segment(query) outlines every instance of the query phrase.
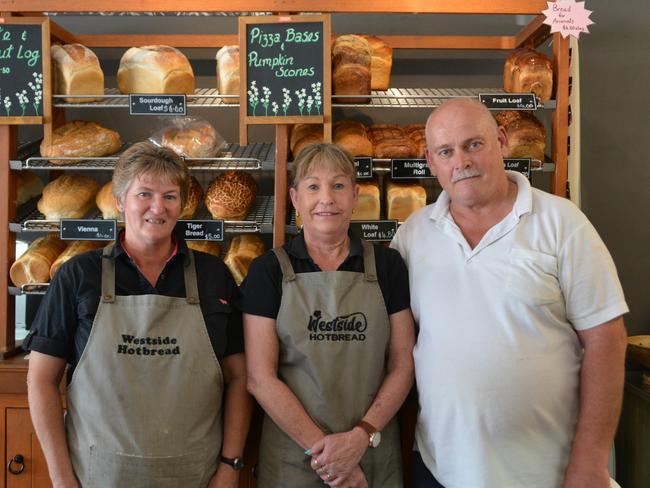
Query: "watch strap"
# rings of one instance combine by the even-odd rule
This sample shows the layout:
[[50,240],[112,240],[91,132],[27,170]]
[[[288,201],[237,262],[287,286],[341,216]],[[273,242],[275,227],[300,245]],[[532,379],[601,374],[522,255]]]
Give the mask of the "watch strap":
[[363,420],[360,420],[356,425],[356,426],[361,428],[366,432],[369,437],[379,431],[371,424],[370,423]]
[[223,456],[220,456],[220,462],[227,464],[234,468],[235,470],[239,470],[243,468],[245,466],[241,457],[232,458],[228,458]]

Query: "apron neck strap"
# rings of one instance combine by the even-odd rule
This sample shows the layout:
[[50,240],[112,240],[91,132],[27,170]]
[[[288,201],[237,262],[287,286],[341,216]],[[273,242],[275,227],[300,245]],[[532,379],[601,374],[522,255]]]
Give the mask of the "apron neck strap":
[[102,285],[101,298],[102,302],[115,302],[115,262],[111,255],[114,247],[114,242],[104,247],[102,254],[102,270],[101,287]]
[[186,263],[184,263],[184,274],[186,294],[186,300],[188,304],[194,305],[200,303],[199,298],[195,263],[193,251],[188,248],[188,258]]
[[295,273],[288,256],[286,252],[282,247],[272,249],[277,258],[281,268],[283,276],[283,281],[286,282],[293,281],[295,278]]
[[366,281],[372,282],[377,281],[376,265],[375,260],[374,246],[370,243],[362,240],[364,267],[364,277]]

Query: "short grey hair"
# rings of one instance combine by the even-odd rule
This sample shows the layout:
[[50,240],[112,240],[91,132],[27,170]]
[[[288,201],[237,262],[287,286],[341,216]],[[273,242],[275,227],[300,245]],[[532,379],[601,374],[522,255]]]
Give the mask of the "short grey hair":
[[294,166],[291,179],[291,186],[294,188],[317,167],[324,167],[340,171],[351,179],[352,183],[356,183],[356,170],[354,162],[351,156],[345,151],[336,145],[329,143],[311,144],[302,150],[294,162]]

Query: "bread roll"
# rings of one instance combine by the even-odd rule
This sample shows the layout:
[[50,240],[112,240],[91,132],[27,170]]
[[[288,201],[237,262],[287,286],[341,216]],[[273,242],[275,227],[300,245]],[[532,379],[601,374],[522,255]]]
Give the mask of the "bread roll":
[[19,206],[25,203],[31,199],[41,194],[43,187],[43,182],[35,172],[27,170],[16,172],[17,188],[16,205]]
[[94,178],[79,174],[72,173],[62,175],[49,183],[44,188],[42,196],[37,205],[38,210],[44,214],[47,220],[57,220],[63,218],[81,218],[86,215],[95,202],[95,197],[100,188],[99,184]]
[[392,64],[392,48],[381,39],[375,36],[366,35],[362,36],[367,40],[371,49],[371,89],[383,91],[388,90],[390,83],[390,76]]
[[369,128],[369,135],[373,145],[373,157],[379,159],[412,158],[416,157],[417,148],[414,142],[408,137],[403,129],[396,125],[374,125]]
[[354,208],[351,220],[379,220],[380,216],[380,193],[378,184],[375,182],[359,182],[359,194],[358,201]]
[[228,267],[232,274],[237,284],[240,285],[248,273],[251,261],[264,253],[264,245],[261,239],[257,235],[251,234],[242,234],[234,237],[231,241],[227,252],[224,258],[224,262]]
[[187,199],[179,217],[181,219],[190,219],[195,214],[198,207],[204,196],[203,190],[199,182],[191,175]]
[[10,269],[10,277],[15,286],[20,287],[25,284],[34,283],[48,283],[50,276],[50,268],[52,264],[58,256],[65,249],[66,244],[57,238],[55,234],[50,234],[34,240],[25,253],[14,262]]
[[511,53],[504,65],[503,81],[504,91],[514,93],[523,93],[532,92],[539,98],[541,102],[545,102],[551,98],[553,85],[553,68],[552,61],[545,55],[530,48],[519,48]]
[[159,45],[133,47],[126,51],[121,60],[117,75],[118,88],[121,93],[164,94],[193,94],[195,89],[195,80],[191,65],[185,55],[177,49],[169,46]]
[[[232,95],[239,95],[240,79],[240,58],[238,45],[223,46],[216,54],[217,68],[217,86],[219,94]],[[239,98],[225,98],[222,103],[232,104],[239,103]]]
[[426,147],[425,124],[412,124],[404,127],[404,131],[408,136],[412,140],[416,146],[416,152],[415,157],[421,159],[426,158]]
[[210,184],[206,192],[205,205],[212,215],[214,219],[235,220],[244,220],[250,211],[255,201],[257,190],[257,186],[255,181],[250,174],[240,171],[226,171],[215,178]]
[[70,242],[63,252],[61,253],[51,265],[49,273],[50,278],[53,278],[60,267],[71,258],[84,252],[103,247],[108,243],[101,241],[94,241],[80,240]]
[[[40,145],[41,156],[49,158],[58,156],[63,157],[101,157],[113,154],[121,148],[122,142],[119,134],[94,122],[86,121],[72,121],[61,126],[53,131],[51,144],[46,145],[44,140]],[[61,165],[76,164],[75,160],[60,160],[50,159],[50,163]]]
[[102,213],[103,219],[113,219],[118,220],[121,216],[120,212],[117,207],[115,198],[112,192],[113,184],[112,186],[112,181],[108,181],[98,192],[95,199],[96,205]]
[[508,150],[506,156],[508,158],[528,158],[544,162],[546,139],[546,131],[544,126],[531,112],[523,111],[503,111],[495,115],[497,123],[505,129],[508,139]]
[[353,157],[362,156],[371,157],[373,153],[373,147],[372,143],[368,137],[365,126],[359,122],[352,120],[345,120],[335,123],[333,130],[333,140],[335,144],[345,150]]
[[323,126],[319,124],[297,124],[293,127],[290,139],[290,148],[295,160],[303,149],[312,144],[317,144],[322,143],[324,139],[323,132]]
[[[371,49],[367,40],[360,36],[354,35],[343,35],[336,38],[332,48],[332,82],[334,95],[369,95],[371,90]],[[366,98],[341,98],[336,101],[342,103],[369,103],[370,99]]]
[[221,249],[219,244],[215,241],[201,240],[199,241],[186,241],[188,247],[193,250],[202,252],[213,255],[220,258],[221,253]]
[[97,95],[101,97],[65,98],[65,101],[73,103],[94,101],[100,99],[104,94],[104,75],[97,57],[91,50],[80,44],[68,44],[64,45],[51,45],[53,86],[54,94],[61,95]]
[[389,181],[386,188],[387,215],[387,219],[403,222],[415,211],[420,208],[426,206],[426,192],[423,186],[413,183],[398,183],[393,181]]

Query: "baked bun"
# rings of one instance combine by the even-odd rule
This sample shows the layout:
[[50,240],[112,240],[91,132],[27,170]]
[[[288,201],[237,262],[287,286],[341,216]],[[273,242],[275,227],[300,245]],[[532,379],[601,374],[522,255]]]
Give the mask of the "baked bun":
[[353,210],[351,220],[379,220],[380,216],[380,193],[378,184],[373,181],[371,182],[358,182],[359,194],[358,201]]
[[425,124],[412,124],[404,127],[404,131],[409,138],[413,141],[416,146],[416,152],[415,157],[421,159],[426,158],[426,147]]
[[[46,145],[44,140],[40,147],[41,156],[48,158],[57,157],[101,157],[113,154],[121,148],[122,141],[118,133],[91,121],[72,121],[57,128],[53,131],[51,144]],[[50,163],[61,165],[76,164],[75,160],[62,160],[50,159]]]
[[367,40],[371,49],[371,89],[382,91],[388,90],[390,83],[390,76],[392,64],[392,48],[379,37],[368,35],[363,36]]
[[202,252],[213,255],[220,258],[221,252],[221,248],[217,241],[204,240],[196,241],[190,240],[192,241],[185,241],[188,247],[193,250]]
[[53,90],[55,95],[98,95],[98,97],[70,98],[65,98],[66,102],[76,103],[81,102],[93,102],[104,96],[104,75],[97,57],[91,50],[80,44],[51,45]]
[[96,205],[101,212],[104,219],[113,219],[117,220],[121,218],[121,214],[117,207],[115,198],[112,191],[113,186],[112,181],[108,181],[98,192],[95,199]]
[[420,185],[413,183],[398,183],[393,181],[389,181],[386,188],[386,199],[387,205],[386,209],[387,215],[387,219],[403,222],[415,211],[420,208],[426,206],[426,190]]
[[191,176],[190,179],[190,183],[188,191],[187,199],[179,217],[179,219],[190,219],[195,213],[204,196],[203,190],[200,184],[195,177]]
[[333,140],[335,144],[349,153],[352,157],[363,156],[371,157],[373,153],[373,147],[372,143],[368,137],[365,126],[359,122],[352,120],[344,120],[336,123],[333,129]]
[[193,94],[195,89],[195,80],[191,65],[185,55],[176,48],[162,45],[149,45],[151,46],[133,47],[127,50],[121,59],[117,75],[118,88],[121,93],[148,94]]
[[189,127],[170,127],[163,132],[160,145],[171,149],[179,155],[188,158],[208,158],[215,157],[220,145],[220,137],[214,127],[210,123],[206,122],[201,124],[193,124]]
[[313,144],[318,144],[324,142],[323,131],[323,126],[319,124],[295,124],[292,130],[290,140],[290,147],[294,160],[295,160],[303,149]]
[[15,286],[20,287],[26,284],[37,283],[48,283],[50,276],[50,267],[60,253],[64,251],[66,244],[62,241],[54,234],[49,234],[33,241],[25,253],[18,258],[13,264],[10,269],[10,277]]
[[233,220],[244,220],[250,211],[255,201],[257,190],[257,184],[253,178],[249,173],[240,171],[226,171],[215,178],[210,184],[207,190],[205,200],[205,205],[212,215],[214,219]]
[[496,118],[498,125],[504,128],[506,132],[508,140],[508,150],[505,157],[510,158],[529,158],[535,160],[544,161],[546,141],[546,131],[544,126],[532,113],[525,111],[503,111],[496,114]]
[[416,145],[400,126],[382,124],[384,125],[374,125],[369,128],[369,135],[373,145],[373,157],[379,159],[412,158],[416,157],[417,149]]
[[81,218],[85,216],[95,203],[95,197],[100,188],[99,183],[94,179],[84,175],[72,173],[68,173],[60,176],[46,185],[44,189],[42,196],[37,205],[38,210],[45,215],[46,220],[58,220],[64,218]]
[[237,284],[240,285],[246,276],[248,272],[252,260],[264,253],[264,245],[260,237],[254,234],[242,234],[234,237],[231,241],[227,252],[224,258],[224,262],[231,272]]
[[50,278],[53,278],[60,267],[71,258],[84,252],[103,247],[108,243],[101,241],[96,241],[80,240],[78,241],[72,241],[51,265],[49,273]]
[[[367,40],[360,36],[354,35],[343,35],[336,38],[332,47],[332,82],[334,95],[369,95],[371,90],[371,49]],[[339,98],[338,103],[369,103],[370,98]]]
[[16,205],[19,206],[25,203],[31,199],[41,194],[43,187],[43,182],[35,172],[27,170],[16,172],[17,195],[16,198]]
[[505,62],[503,76],[503,83],[504,91],[510,93],[525,93],[532,92],[539,98],[541,102],[545,102],[551,98],[553,86],[553,68],[552,61],[545,55],[530,48],[519,48],[512,52]]
[[[238,45],[228,45],[221,48],[216,54],[217,68],[217,86],[219,94],[232,95],[239,95],[240,79],[240,54]],[[222,103],[231,104],[239,103],[239,98],[225,98]]]

